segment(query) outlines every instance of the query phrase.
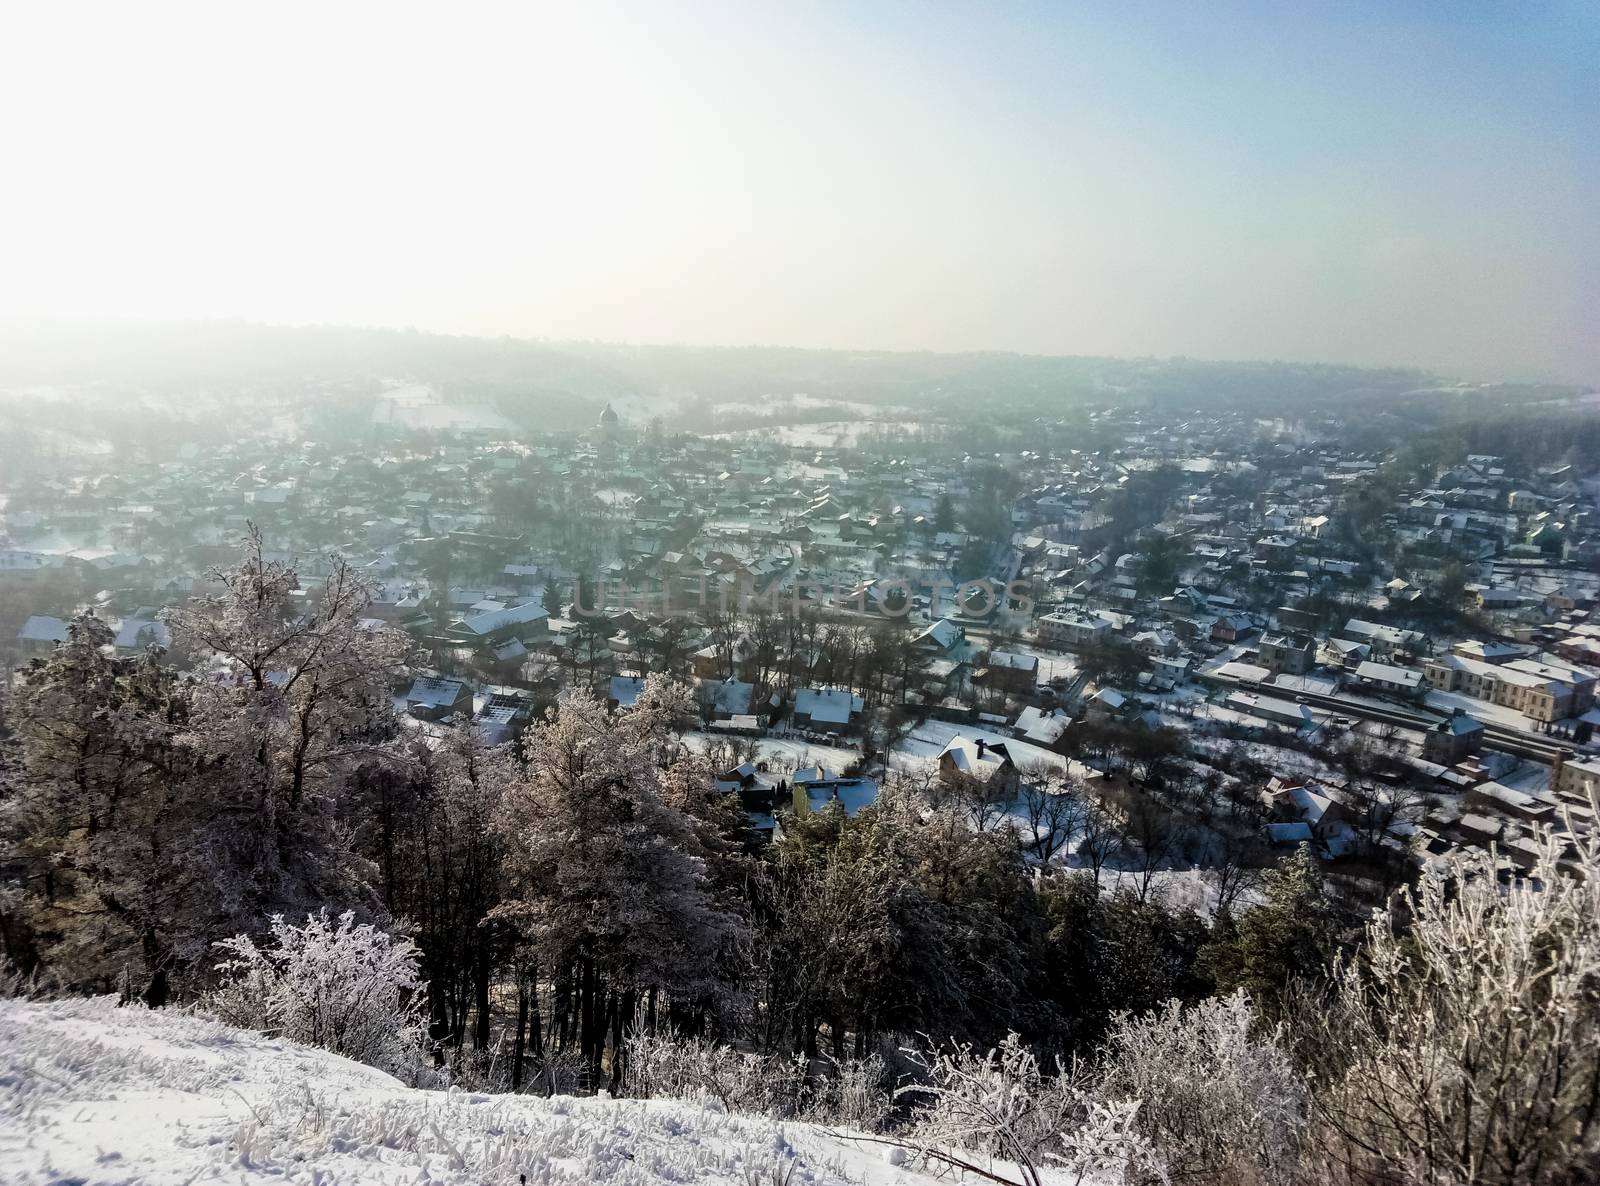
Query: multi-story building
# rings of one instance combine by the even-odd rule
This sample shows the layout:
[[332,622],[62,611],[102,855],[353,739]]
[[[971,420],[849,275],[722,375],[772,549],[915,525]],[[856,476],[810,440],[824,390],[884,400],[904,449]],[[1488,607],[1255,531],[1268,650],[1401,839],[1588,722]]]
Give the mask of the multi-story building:
[[1275,673],[1302,675],[1310,671],[1314,664],[1316,649],[1314,641],[1308,637],[1299,637],[1287,634],[1269,634],[1262,637],[1258,650],[1258,662]]
[[1098,615],[1063,611],[1040,617],[1034,624],[1037,637],[1042,642],[1054,645],[1077,649],[1104,644],[1109,639],[1113,628],[1111,620]]
[[1593,705],[1596,673],[1565,664],[1531,659],[1519,659],[1500,664],[1484,662],[1452,654],[1429,659],[1424,667],[1428,684],[1440,691],[1459,691],[1474,698],[1517,710],[1535,721],[1552,722],[1581,714]]

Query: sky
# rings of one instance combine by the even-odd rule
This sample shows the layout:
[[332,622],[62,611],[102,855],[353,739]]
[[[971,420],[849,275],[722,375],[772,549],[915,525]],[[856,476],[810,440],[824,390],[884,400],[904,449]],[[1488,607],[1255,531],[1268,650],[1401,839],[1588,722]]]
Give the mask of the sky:
[[1467,378],[1600,381],[1600,8],[1592,3],[992,3],[719,3],[178,4],[16,4],[0,13],[0,317],[230,318],[279,323],[341,323],[547,339],[1321,361],[1422,366]]

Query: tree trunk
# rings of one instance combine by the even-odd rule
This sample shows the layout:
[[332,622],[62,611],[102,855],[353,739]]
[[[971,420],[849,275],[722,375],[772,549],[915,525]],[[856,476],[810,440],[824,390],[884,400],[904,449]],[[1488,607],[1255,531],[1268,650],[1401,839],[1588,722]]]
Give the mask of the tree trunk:
[[480,927],[475,954],[474,981],[475,1009],[474,1049],[481,1051],[489,1048],[491,1021],[489,986],[491,961],[487,936]]
[[518,1006],[512,1057],[511,1086],[513,1092],[519,1091],[522,1085],[526,1040],[529,1018],[529,994],[526,983],[519,978],[518,995]]

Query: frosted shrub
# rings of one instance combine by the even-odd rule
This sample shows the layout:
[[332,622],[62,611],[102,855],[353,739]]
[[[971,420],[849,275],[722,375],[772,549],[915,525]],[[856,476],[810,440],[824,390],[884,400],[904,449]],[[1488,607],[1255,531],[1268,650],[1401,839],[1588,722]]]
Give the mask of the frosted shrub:
[[715,1098],[728,1112],[793,1117],[802,1111],[807,1090],[804,1060],[748,1053],[698,1037],[688,1037],[669,1030],[653,1034],[634,1032],[628,1039],[626,1049],[628,1083],[633,1095],[685,1099]]
[[[1138,1179],[1165,1179],[1158,1160],[1134,1126],[1138,1104],[1112,1106],[1092,1095],[1077,1073],[1057,1066],[1055,1075],[1046,1075],[1036,1059],[1013,1032],[998,1048],[981,1055],[967,1045],[931,1057],[911,1052],[912,1060],[922,1068],[927,1082],[903,1088],[900,1093],[922,1098],[909,1139],[925,1160],[961,1167],[973,1166],[992,1175],[981,1162],[983,1158],[1011,1164],[1026,1186],[1040,1186],[1045,1165],[1063,1165],[1080,1180],[1087,1174]],[[978,1156],[972,1162],[960,1150]]]
[[887,1126],[893,1112],[894,1094],[893,1075],[881,1055],[875,1053],[861,1059],[832,1060],[830,1076],[817,1086],[809,1108],[811,1118],[823,1123],[836,1124],[866,1132],[878,1132]]
[[1099,1094],[1107,1100],[1137,1104],[1136,1128],[1151,1141],[1173,1172],[1181,1176],[1239,1183],[1280,1180],[1292,1165],[1305,1122],[1305,1094],[1302,1081],[1273,1032],[1257,1034],[1258,1019],[1246,995],[1241,991],[1184,1007],[1174,1000],[1158,1011],[1139,1017],[1122,1016],[1117,1022],[1104,1050]]
[[829,1060],[827,1074],[811,1077],[804,1058],[742,1052],[703,1038],[685,1036],[670,1030],[653,1034],[633,1032],[626,1047],[628,1085],[632,1094],[648,1097],[715,1100],[730,1112],[804,1120],[872,1132],[885,1128],[893,1112],[893,1076],[880,1054],[861,1059]]
[[1600,1180],[1600,859],[1594,838],[1577,837],[1564,855],[1560,838],[1547,835],[1531,878],[1501,883],[1495,851],[1466,851],[1429,870],[1401,902],[1411,925],[1402,932],[1387,915],[1374,915],[1360,960],[1342,967],[1329,997],[1307,1009],[1299,1029],[1314,1052],[1320,1079],[1318,1150],[1330,1160],[1324,1172],[1353,1181],[1469,1182],[1483,1186],[1531,1186]]
[[215,966],[223,981],[206,999],[207,1006],[225,1021],[350,1057],[419,1084],[427,1078],[423,983],[418,978],[416,948],[406,939],[393,937],[368,924],[356,925],[348,912],[333,920],[325,910],[297,926],[276,915],[271,922],[272,948],[263,951],[250,936],[239,935],[216,945],[228,955]]

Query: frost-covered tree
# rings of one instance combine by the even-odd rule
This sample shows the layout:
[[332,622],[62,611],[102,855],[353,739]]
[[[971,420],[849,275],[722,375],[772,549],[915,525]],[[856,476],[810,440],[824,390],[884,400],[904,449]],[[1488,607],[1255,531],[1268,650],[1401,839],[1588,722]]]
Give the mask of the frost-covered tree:
[[1147,1140],[1134,1128],[1139,1102],[1110,1102],[1096,1096],[1082,1071],[1058,1065],[1051,1074],[1014,1032],[985,1054],[965,1045],[932,1054],[914,1050],[906,1052],[921,1072],[919,1082],[901,1088],[900,1093],[919,1102],[905,1141],[928,1162],[971,1172],[988,1180],[1043,1186],[1049,1166],[1062,1163],[1080,1183],[1088,1173],[1107,1181],[1166,1181],[1164,1168]]
[[1296,1026],[1312,1053],[1318,1080],[1317,1145],[1330,1176],[1357,1182],[1454,1183],[1517,1186],[1593,1181],[1600,1175],[1600,851],[1594,836],[1543,836],[1542,853],[1530,876],[1503,883],[1494,850],[1463,851],[1423,874],[1419,886],[1402,894],[1404,927],[1390,914],[1375,914],[1358,957],[1342,964],[1330,993],[1307,1001]]
[[1097,1093],[1109,1102],[1137,1103],[1136,1128],[1149,1139],[1175,1177],[1233,1183],[1283,1181],[1293,1168],[1307,1120],[1305,1084],[1278,1040],[1279,1032],[1264,1026],[1242,990],[1225,997],[1208,999],[1185,1007],[1175,999],[1153,1013],[1119,1018],[1104,1049]]
[[270,943],[264,947],[243,933],[215,945],[224,955],[215,967],[221,982],[205,999],[206,1007],[230,1023],[326,1049],[387,1071],[413,1083],[423,1081],[427,1040],[423,1004],[425,987],[419,978],[416,948],[407,940],[392,936],[368,924],[356,924],[352,912],[333,918],[324,910],[296,925],[277,915],[270,922]]
[[776,931],[769,946],[766,1042],[815,1052],[820,1026],[829,1027],[836,1057],[844,1053],[845,1034],[854,1031],[858,1057],[876,1033],[921,1032],[992,1040],[1003,1034],[1031,969],[1023,948],[1036,912],[1031,881],[1010,831],[974,833],[964,812],[888,793],[852,820],[837,806],[788,822],[774,857]]
[[517,773],[506,747],[485,748],[471,730],[450,730],[435,744],[416,743],[406,754],[407,761],[365,765],[358,771],[345,802],[345,813],[356,827],[358,848],[376,864],[382,906],[391,916],[403,920],[418,949],[428,989],[430,1027],[435,1040],[456,1051],[470,1041],[475,1050],[487,1049],[491,1040],[493,980],[507,953],[503,935],[488,919],[501,895],[500,843],[494,827],[501,794]]
[[652,676],[633,709],[617,716],[586,691],[564,693],[551,719],[526,735],[527,772],[507,787],[498,816],[507,869],[506,899],[495,915],[518,929],[555,983],[555,1002],[562,1034],[572,1037],[597,1077],[607,1044],[619,1049],[623,1028],[649,993],[701,1007],[715,1001],[726,986],[718,974],[718,956],[740,928],[740,921],[717,897],[697,829],[687,814],[666,801],[663,767],[677,747],[670,728],[691,709],[686,690]]
[[1224,917],[1202,956],[1220,992],[1227,993],[1241,987],[1258,1004],[1273,1013],[1284,990],[1297,978],[1314,978],[1325,971],[1334,952],[1337,933],[1337,918],[1324,894],[1320,875],[1307,847],[1302,845],[1295,855],[1262,875],[1263,901],[1242,913],[1236,921]]
[[149,1003],[165,1003],[169,970],[183,957],[196,955],[207,939],[183,906],[209,876],[189,843],[198,821],[197,806],[186,793],[194,762],[176,738],[186,728],[187,691],[154,652],[135,658],[117,658],[109,650],[113,632],[95,616],[82,615],[70,622],[68,641],[24,669],[7,714],[16,749],[11,791],[0,802],[0,865],[13,885],[3,909],[5,956],[29,973],[42,962],[60,981],[106,990],[126,971]]
[[192,791],[205,801],[210,826],[196,839],[215,878],[197,908],[206,911],[225,932],[255,930],[271,915],[368,902],[371,868],[355,858],[338,812],[355,770],[365,762],[386,760],[394,752],[382,744],[392,731],[391,686],[409,658],[409,645],[396,631],[369,628],[362,618],[373,592],[368,578],[335,557],[320,585],[305,590],[294,567],[265,553],[261,534],[252,528],[238,567],[215,575],[223,590],[173,617],[174,632],[212,671],[195,693],[184,741],[199,754],[204,768]]

